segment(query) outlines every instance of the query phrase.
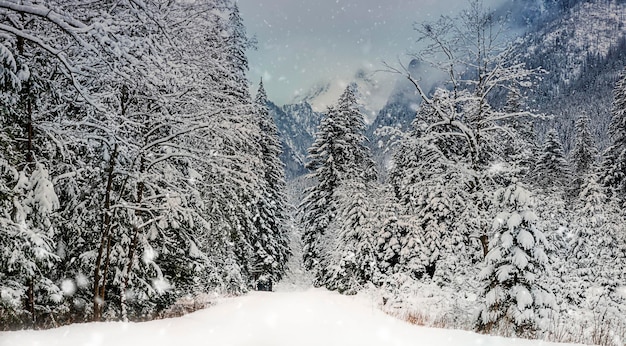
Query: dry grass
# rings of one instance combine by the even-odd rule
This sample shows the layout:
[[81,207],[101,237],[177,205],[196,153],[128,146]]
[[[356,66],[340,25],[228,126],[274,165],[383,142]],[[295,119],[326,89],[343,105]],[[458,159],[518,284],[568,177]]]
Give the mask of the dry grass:
[[[626,346],[626,324],[622,321],[610,317],[605,314],[595,314],[593,320],[585,324],[569,319],[565,319],[553,320],[548,332],[544,333],[542,337],[536,336],[531,338],[539,338],[551,342],[606,346]],[[453,321],[446,319],[445,316],[435,316],[422,311],[406,311],[380,306],[381,310],[387,314],[411,324],[419,326],[449,329],[461,329],[471,331],[474,329],[469,325],[459,325]],[[490,335],[507,336],[512,336],[510,330],[494,330]]]
[[444,318],[438,317],[429,316],[428,314],[418,311],[404,312],[395,311],[388,309],[382,309],[386,314],[414,325],[428,327],[450,329],[454,328]]
[[207,295],[197,295],[199,296],[188,297],[184,297],[179,299],[171,306],[167,309],[163,311],[159,312],[157,316],[154,316],[154,319],[160,319],[180,317],[193,312],[203,309],[207,308],[215,304],[215,300],[214,297]]
[[612,346],[626,346],[626,324],[613,316],[609,316],[605,313],[600,314],[596,313],[593,318],[585,323],[577,323],[574,321],[566,319],[561,319],[557,321],[553,321],[549,332],[545,335],[545,339],[552,342],[585,344],[589,345]]
[[401,318],[410,324],[422,326],[426,326],[428,325],[427,321],[428,321],[427,317],[424,314],[420,313],[407,313]]

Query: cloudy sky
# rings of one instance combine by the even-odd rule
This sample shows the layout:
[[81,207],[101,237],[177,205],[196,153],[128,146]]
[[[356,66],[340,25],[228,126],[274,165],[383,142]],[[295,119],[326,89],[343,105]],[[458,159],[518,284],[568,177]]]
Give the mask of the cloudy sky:
[[[305,93],[316,84],[336,80],[349,80],[359,68],[364,68],[369,71],[374,71],[382,68],[381,61],[395,62],[398,58],[407,62],[407,52],[416,50],[416,36],[412,28],[414,22],[437,19],[441,14],[454,15],[467,6],[467,1],[463,0],[256,0],[239,0],[240,11],[249,35],[255,35],[258,41],[257,50],[248,52],[250,64],[249,79],[256,84],[262,75],[269,98],[280,104],[289,103],[297,94]],[[492,8],[508,0],[484,0],[485,5]],[[389,84],[390,76],[377,72],[373,77]]]

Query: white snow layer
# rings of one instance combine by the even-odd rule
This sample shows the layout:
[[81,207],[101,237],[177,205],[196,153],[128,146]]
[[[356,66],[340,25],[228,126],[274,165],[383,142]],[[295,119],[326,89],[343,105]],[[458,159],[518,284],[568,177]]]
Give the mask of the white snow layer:
[[59,346],[86,345],[91,346],[158,345],[252,345],[256,346],[329,345],[426,345],[430,346],[489,345],[543,346],[558,345],[545,342],[487,336],[465,331],[437,329],[414,326],[389,316],[378,309],[372,301],[362,296],[344,296],[322,289],[313,289],[302,292],[262,293],[257,291],[242,297],[224,299],[215,306],[182,317],[141,323],[126,323],[116,322],[77,324],[50,330],[30,331],[0,332],[0,346],[25,346],[36,345]]

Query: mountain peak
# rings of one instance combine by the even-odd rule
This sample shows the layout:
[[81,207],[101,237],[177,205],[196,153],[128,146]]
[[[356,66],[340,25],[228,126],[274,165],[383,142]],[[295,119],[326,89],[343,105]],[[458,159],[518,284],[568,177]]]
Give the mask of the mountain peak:
[[396,75],[381,73],[383,72],[371,72],[364,68],[358,68],[350,79],[339,79],[321,82],[312,87],[308,92],[299,94],[293,99],[293,103],[298,104],[304,102],[309,103],[314,111],[319,112],[323,112],[330,106],[336,103],[339,97],[348,85],[355,85],[357,99],[365,116],[366,123],[371,123],[375,118],[377,113],[385,104],[390,94]]

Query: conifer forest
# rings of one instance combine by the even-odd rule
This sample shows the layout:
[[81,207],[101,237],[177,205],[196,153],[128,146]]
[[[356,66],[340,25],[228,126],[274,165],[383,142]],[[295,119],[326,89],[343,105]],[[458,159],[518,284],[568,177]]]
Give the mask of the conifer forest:
[[[0,331],[51,329],[77,323],[118,321],[137,322],[177,316],[199,309],[212,309],[212,300],[289,287],[317,287],[347,295],[367,295],[381,311],[416,324],[511,337],[586,344],[623,345],[626,341],[626,2],[619,0],[507,0],[495,9],[478,0],[462,1],[452,13],[412,24],[419,49],[395,60],[380,61],[369,78],[393,78],[385,105],[372,114],[367,106],[370,95],[360,81],[346,82],[323,109],[315,109],[315,96],[282,106],[272,102],[271,78],[251,80],[248,54],[264,42],[246,29],[241,0],[1,0],[0,7]],[[180,302],[194,301],[192,309]]]

